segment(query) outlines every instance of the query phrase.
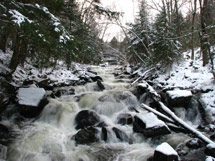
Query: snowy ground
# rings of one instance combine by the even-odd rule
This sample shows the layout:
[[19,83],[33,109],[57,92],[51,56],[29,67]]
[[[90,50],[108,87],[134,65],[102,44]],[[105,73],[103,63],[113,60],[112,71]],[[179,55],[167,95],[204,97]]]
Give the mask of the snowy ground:
[[164,74],[159,74],[158,78],[157,78],[153,81],[164,89],[170,89],[174,88],[187,89],[202,91],[201,97],[200,101],[203,103],[206,113],[207,114],[209,119],[208,121],[215,123],[215,81],[211,72],[211,70],[209,66],[203,67],[201,58],[199,58],[199,49],[196,49],[195,54],[197,58],[193,64],[193,66],[190,58],[191,56],[191,51],[184,52],[183,54],[184,60],[178,64],[174,65],[172,70]]

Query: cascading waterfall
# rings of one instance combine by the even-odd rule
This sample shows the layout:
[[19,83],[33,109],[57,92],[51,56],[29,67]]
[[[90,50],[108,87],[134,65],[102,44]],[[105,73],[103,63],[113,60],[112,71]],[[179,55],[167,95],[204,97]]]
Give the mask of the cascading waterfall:
[[[22,129],[17,128],[19,135],[9,147],[8,152],[8,161],[146,161],[152,155],[157,144],[150,139],[146,139],[143,135],[135,133],[130,125],[123,125],[117,124],[117,118],[120,114],[127,113],[134,115],[134,111],[128,110],[131,108],[135,108],[141,113],[147,112],[140,108],[140,104],[136,97],[128,90],[129,82],[118,82],[114,77],[113,72],[116,66],[111,66],[103,68],[101,67],[91,68],[95,71],[103,78],[104,82],[105,90],[101,91],[97,90],[97,83],[88,83],[87,85],[74,87],[75,91],[75,95],[69,95],[54,99],[50,99],[49,104],[45,107],[40,116],[36,121],[23,123]],[[75,118],[78,112],[85,109],[96,111],[102,119],[108,125],[106,129],[108,131],[106,141],[101,139],[96,143],[88,145],[77,145],[74,139],[71,138],[79,131],[75,127]],[[180,135],[181,140],[170,139],[175,137],[180,134],[170,134],[165,136],[170,144],[174,145],[176,141],[179,142],[187,137],[181,134]],[[114,127],[119,129],[125,132],[125,133],[128,138],[120,140],[111,129]]]

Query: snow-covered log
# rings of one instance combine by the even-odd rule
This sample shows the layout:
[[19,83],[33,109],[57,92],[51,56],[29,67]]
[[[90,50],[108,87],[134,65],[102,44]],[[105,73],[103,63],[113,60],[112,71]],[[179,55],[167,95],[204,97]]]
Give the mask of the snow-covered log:
[[160,120],[164,120],[174,124],[176,122],[167,116],[152,108],[147,105],[142,103],[141,106],[142,107],[147,110],[153,113],[159,117],[160,118],[162,119]]
[[[199,138],[203,140],[205,142],[209,144],[215,144],[214,142],[204,135],[202,133],[191,126],[189,125],[184,121],[177,116],[176,116],[174,112],[173,112],[165,105],[156,97],[155,96],[155,101],[157,101],[161,109],[167,114],[176,122],[183,127],[195,135]],[[152,87],[148,84],[147,83],[147,88],[151,89]],[[155,91],[156,92],[154,89],[153,91],[153,95]],[[148,90],[149,92],[152,90]],[[157,93],[156,95],[158,95]]]
[[162,109],[163,110],[174,120],[183,127],[185,128],[195,135],[199,138],[203,140],[205,142],[209,144],[215,144],[214,142],[204,135],[199,131],[189,125],[181,119],[174,114],[174,112],[173,112],[166,106],[161,102],[159,102],[159,104]]
[[146,75],[147,74],[151,71],[155,69],[156,68],[152,68],[148,70],[147,70],[143,73],[139,76],[141,77],[138,77],[135,81],[131,83],[131,87],[132,86],[136,83],[141,79],[145,77]]

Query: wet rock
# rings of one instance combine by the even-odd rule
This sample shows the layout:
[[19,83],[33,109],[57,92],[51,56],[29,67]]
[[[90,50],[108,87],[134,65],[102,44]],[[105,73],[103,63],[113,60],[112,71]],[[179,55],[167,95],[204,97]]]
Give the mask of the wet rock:
[[53,90],[54,86],[52,85],[51,84],[51,80],[49,79],[45,79],[43,80],[38,82],[37,84],[39,88],[44,88],[46,90]]
[[186,142],[186,146],[192,149],[197,149],[202,147],[203,145],[202,141],[199,139],[197,138],[193,138],[195,139],[192,139]]
[[64,95],[74,95],[75,93],[75,89],[71,88],[67,87],[69,88],[65,88],[61,87],[63,88],[58,88],[53,91],[52,96],[53,97],[60,97]]
[[118,128],[114,127],[112,129],[114,132],[117,138],[122,141],[128,142],[129,141],[129,137],[128,136],[125,132]]
[[165,123],[157,118],[153,113],[149,112],[149,113],[142,114],[138,114],[134,116],[133,129],[134,132],[141,133],[145,136],[149,137],[158,136],[162,135],[169,134],[171,133],[169,129]]
[[99,130],[95,127],[87,127],[89,128],[85,128],[78,131],[72,138],[73,139],[76,141],[76,144],[89,144],[94,143],[99,141],[99,137],[98,136]]
[[101,91],[103,91],[105,88],[101,81],[99,80],[97,80],[97,84]]
[[8,97],[4,94],[1,92],[0,93],[0,114],[4,109],[5,111],[5,109],[9,102],[9,97]]
[[161,145],[157,146],[157,148],[155,150],[154,154],[153,161],[178,161],[179,159],[179,157],[176,151],[167,143],[162,143]]
[[103,80],[100,76],[96,75],[98,74],[91,71],[89,71],[85,73],[93,80],[91,81],[94,81],[95,82],[99,80],[102,81]]
[[111,136],[111,132],[109,128],[105,127],[102,127],[101,134],[101,138],[102,140],[107,141],[111,138],[108,137]]
[[5,125],[0,123],[0,144],[7,145],[11,140],[13,136],[12,135],[12,131],[6,126]]
[[7,147],[3,145],[0,144],[0,161],[5,161],[7,157]]
[[210,156],[215,157],[215,144],[209,144],[206,146],[205,153],[206,154]]
[[34,80],[31,80],[28,79],[24,80],[24,81],[22,85],[25,86],[31,85],[35,83]]
[[189,103],[192,97],[192,95],[191,91],[187,90],[170,90],[166,92],[166,101],[168,105],[168,106],[175,107],[186,107]]
[[75,120],[76,125],[76,129],[81,129],[91,126],[97,126],[102,125],[102,122],[99,115],[94,111],[90,110],[83,110],[81,111],[76,115]]
[[40,114],[43,109],[48,102],[48,101],[45,97],[45,90],[42,88],[37,88],[32,87],[28,88],[19,88],[17,96],[18,103],[19,109],[20,114],[24,116],[25,117],[30,118],[35,117]]
[[121,113],[117,118],[117,123],[123,125],[129,125],[133,123],[133,118],[131,114],[127,113]]

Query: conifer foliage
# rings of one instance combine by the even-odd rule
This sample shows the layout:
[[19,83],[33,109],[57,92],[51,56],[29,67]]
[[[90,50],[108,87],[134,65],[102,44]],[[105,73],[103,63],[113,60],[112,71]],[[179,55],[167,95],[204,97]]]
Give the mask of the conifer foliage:
[[[63,0],[46,0],[38,1],[32,0],[28,1],[24,0],[12,0],[10,1],[4,0],[0,2],[0,49],[5,53],[7,48],[12,50],[11,60],[8,66],[11,70],[11,74],[15,71],[18,65],[23,64],[26,60],[30,60],[40,69],[48,67],[55,66],[58,60],[63,60],[69,68],[72,61],[87,63],[98,63],[98,60],[94,58],[98,56],[100,48],[98,36],[96,30],[96,26],[89,25],[82,19],[78,3],[74,0],[65,1]],[[105,14],[110,12],[108,9]]]

